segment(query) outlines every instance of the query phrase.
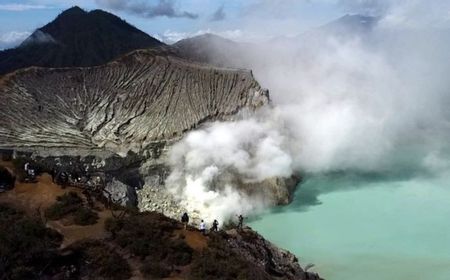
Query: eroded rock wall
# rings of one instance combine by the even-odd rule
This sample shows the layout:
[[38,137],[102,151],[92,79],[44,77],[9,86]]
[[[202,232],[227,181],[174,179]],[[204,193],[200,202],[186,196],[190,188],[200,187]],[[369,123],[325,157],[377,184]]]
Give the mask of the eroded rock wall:
[[244,107],[256,108],[268,102],[267,92],[262,90],[249,71],[213,68],[209,66],[185,61],[169,54],[150,50],[141,50],[128,55],[118,60],[103,66],[86,68],[67,68],[55,69],[33,68],[22,70],[3,78],[0,94],[0,147],[56,148],[89,149],[100,148],[124,155],[130,150],[139,152],[156,142],[170,141],[179,138],[185,132],[194,128],[205,121],[222,119],[234,114]]

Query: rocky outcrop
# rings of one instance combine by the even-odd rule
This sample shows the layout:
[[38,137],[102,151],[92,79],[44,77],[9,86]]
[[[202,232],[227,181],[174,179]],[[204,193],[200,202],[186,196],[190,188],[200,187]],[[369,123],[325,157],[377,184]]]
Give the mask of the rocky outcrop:
[[245,191],[251,195],[256,195],[267,201],[266,202],[265,205],[284,205],[289,203],[292,201],[294,192],[297,185],[300,181],[300,177],[296,176],[292,176],[287,178],[279,177],[274,177],[268,178],[260,182],[244,183],[238,184],[240,188]]
[[196,127],[203,122],[223,119],[238,112],[243,107],[256,108],[268,102],[267,92],[262,90],[249,71],[213,68],[205,65],[187,62],[168,53],[149,50],[137,51],[109,64],[100,67],[51,69],[31,68],[17,72],[4,78],[0,90],[0,103],[4,107],[0,111],[0,147],[31,148],[52,148],[82,150],[101,149],[124,155],[129,151],[152,153],[153,144],[177,140],[184,132]]
[[288,251],[281,249],[265,239],[260,235],[251,229],[248,228],[242,231],[237,231],[236,229],[228,230],[223,238],[226,238],[228,246],[240,256],[256,266],[261,268],[270,274],[273,279],[287,279],[292,280],[296,279],[301,280],[308,279],[315,280],[319,280],[323,279],[314,273],[306,272],[300,265],[296,256]]
[[114,178],[106,184],[103,191],[105,196],[109,198],[114,202],[123,206],[128,206],[132,207],[137,205],[137,201],[136,192],[134,188],[121,182]]

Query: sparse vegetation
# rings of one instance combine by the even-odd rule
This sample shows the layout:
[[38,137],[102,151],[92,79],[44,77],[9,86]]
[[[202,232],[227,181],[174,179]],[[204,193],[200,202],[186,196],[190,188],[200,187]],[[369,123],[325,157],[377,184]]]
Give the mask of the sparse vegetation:
[[23,212],[14,209],[7,205],[2,204],[0,207],[0,271],[1,279],[40,279],[57,256],[56,250],[60,245],[62,241],[62,236],[55,231],[46,227],[40,219],[26,217]]
[[74,220],[75,224],[80,225],[91,225],[97,223],[98,219],[99,218],[97,213],[88,208],[84,207],[80,207],[74,214]]
[[122,280],[131,277],[131,272],[127,261],[120,256],[116,251],[100,241],[87,240],[76,243],[66,250],[70,254],[61,254],[58,249],[62,241],[62,236],[57,232],[44,226],[46,225],[38,218],[27,217],[24,213],[4,204],[0,204],[0,279],[12,280],[33,279],[62,279],[53,276],[67,273],[69,267],[75,268],[68,278],[88,276],[92,279]]
[[63,218],[72,214],[74,223],[80,225],[86,225],[95,224],[98,219],[98,214],[90,209],[83,206],[83,200],[76,192],[70,192],[58,197],[56,203],[51,206],[45,211],[45,215],[48,219],[53,220],[58,220]]
[[230,249],[226,242],[226,236],[218,234],[211,236],[206,249],[195,257],[192,263],[189,279],[193,280],[218,279],[244,279],[267,280],[272,279],[265,271],[244,259],[244,257],[238,255]]
[[[258,279],[264,280],[272,278],[262,268],[251,263],[243,257],[236,254],[227,243],[228,236],[224,231],[209,235],[208,247],[201,252],[196,252],[186,243],[184,234],[173,234],[174,230],[180,227],[177,222],[155,212],[145,212],[126,216],[122,219],[108,219],[105,225],[106,229],[112,233],[115,242],[135,255],[140,257],[143,263],[140,271],[148,278],[165,278],[182,266],[190,265],[190,273],[188,277],[193,280],[200,279]],[[250,234],[244,238],[250,239],[258,236]]]
[[163,278],[170,276],[172,269],[168,267],[165,263],[161,263],[157,261],[152,260],[148,260],[144,261],[144,263],[141,267],[141,271],[145,276],[150,277],[153,279],[156,278],[158,279]]
[[69,214],[70,214],[76,211],[81,207],[83,202],[81,198],[76,192],[70,192],[58,197],[56,203],[51,206],[45,211],[45,215],[48,219],[53,220],[58,220]]
[[128,262],[113,249],[107,245],[99,241],[91,240],[87,240],[71,246],[73,250],[78,253],[84,265],[81,269],[83,274],[88,275],[92,279],[102,279],[119,280],[131,278],[131,271]]
[[148,277],[159,278],[168,276],[176,267],[188,265],[192,261],[193,255],[193,249],[186,244],[184,239],[180,239],[178,235],[173,235],[174,230],[179,228],[178,223],[158,213],[150,212],[144,213],[135,213],[127,216],[120,220],[116,219],[111,219],[107,220],[105,226],[107,230],[111,232],[114,239],[120,246],[127,249],[133,254],[140,257],[143,261],[141,271]]

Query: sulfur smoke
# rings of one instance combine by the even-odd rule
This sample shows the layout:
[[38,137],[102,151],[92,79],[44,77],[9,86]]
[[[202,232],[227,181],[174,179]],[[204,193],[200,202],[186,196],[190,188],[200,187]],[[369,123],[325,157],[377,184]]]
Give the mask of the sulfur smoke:
[[425,6],[418,1],[399,1],[396,6],[384,1],[382,14],[373,19],[373,24],[367,25],[367,18],[361,17],[344,26],[337,22],[339,29],[329,25],[287,40],[272,41],[268,44],[246,44],[227,51],[239,65],[228,65],[253,69],[256,79],[269,90],[275,107],[249,119],[226,123],[215,123],[187,135],[171,152],[171,163],[173,171],[166,184],[191,210],[197,210],[201,216],[226,219],[238,212],[250,213],[266,206],[259,198],[249,197],[237,188],[236,180],[259,181],[273,176],[284,177],[296,172],[311,173],[346,171],[389,173],[410,173],[415,172],[431,174],[448,169],[450,129],[450,81],[447,76],[450,71],[450,34],[445,16],[438,8],[446,5],[439,1]]
[[233,122],[220,122],[208,125],[200,130],[189,133],[184,139],[173,147],[170,154],[170,163],[172,167],[172,172],[166,182],[169,189],[181,202],[186,209],[192,213],[196,213],[201,218],[211,221],[216,218],[225,221],[236,215],[249,213],[260,210],[265,206],[262,198],[251,196],[237,188],[243,183],[259,182],[269,177],[282,176],[289,176],[292,172],[292,160],[288,153],[282,148],[286,139],[277,130],[270,126],[274,123],[265,122],[254,117]]

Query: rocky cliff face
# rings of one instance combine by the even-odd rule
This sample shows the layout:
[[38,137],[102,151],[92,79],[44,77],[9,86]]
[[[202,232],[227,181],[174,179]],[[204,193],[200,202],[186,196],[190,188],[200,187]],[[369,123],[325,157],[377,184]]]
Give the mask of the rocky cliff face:
[[55,69],[33,68],[20,71],[3,78],[0,90],[0,103],[3,107],[0,113],[0,147],[33,148],[96,149],[100,148],[124,155],[129,151],[141,152],[156,142],[163,142],[175,140],[185,132],[197,126],[203,122],[223,119],[234,114],[244,107],[255,108],[268,102],[267,92],[262,90],[249,71],[242,71],[214,68],[202,64],[190,63],[169,54],[142,49],[103,66],[86,68],[67,68]]
[[248,228],[243,231],[238,231],[235,229],[228,230],[226,236],[228,246],[239,255],[256,266],[261,268],[270,274],[272,279],[288,279],[292,280],[296,279],[301,280],[322,280],[318,274],[310,272],[308,272],[301,267],[296,256],[290,252],[277,247],[265,239],[256,232]]
[[[242,108],[253,110],[269,102],[268,92],[259,86],[250,71],[219,68],[183,60],[166,51],[156,50],[139,50],[103,66],[83,68],[31,68],[18,71],[3,78],[0,83],[0,102],[3,106],[0,112],[0,149],[12,149],[22,151],[22,156],[29,157],[45,166],[49,171],[55,163],[66,169],[98,171],[108,172],[123,182],[141,181],[146,177],[156,175],[162,183],[167,173],[164,164],[165,153],[169,145],[179,139],[186,132],[208,121],[229,119]],[[142,187],[142,184],[133,184],[133,187]]]

